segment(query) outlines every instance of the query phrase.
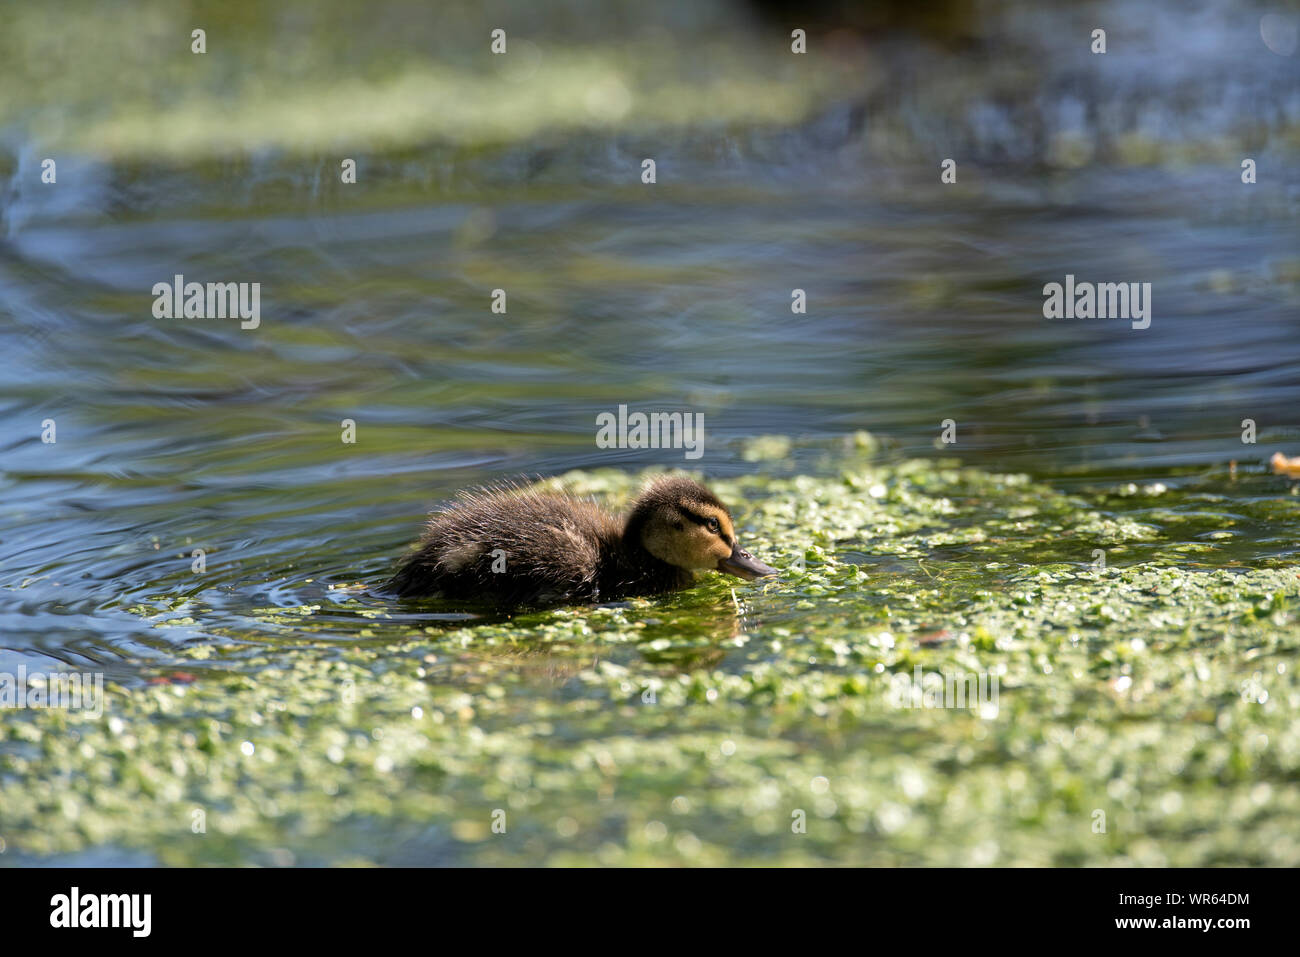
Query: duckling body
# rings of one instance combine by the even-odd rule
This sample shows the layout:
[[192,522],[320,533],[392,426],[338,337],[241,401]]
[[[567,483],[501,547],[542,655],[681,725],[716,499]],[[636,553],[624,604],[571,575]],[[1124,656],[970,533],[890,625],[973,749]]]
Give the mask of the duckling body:
[[464,493],[430,519],[418,550],[403,562],[389,586],[402,597],[434,597],[488,603],[507,607],[602,601],[668,592],[689,586],[698,570],[715,570],[750,578],[775,572],[739,548],[729,513],[719,500],[700,484],[685,478],[663,478],[648,485],[625,518],[615,518],[590,501],[563,494],[505,485]]

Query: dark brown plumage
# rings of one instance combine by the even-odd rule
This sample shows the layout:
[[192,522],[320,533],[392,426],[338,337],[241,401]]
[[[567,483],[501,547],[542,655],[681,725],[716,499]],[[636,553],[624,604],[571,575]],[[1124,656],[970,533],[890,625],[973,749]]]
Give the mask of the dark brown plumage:
[[671,591],[690,585],[696,570],[717,570],[751,579],[776,572],[738,547],[731,518],[724,505],[702,485],[687,478],[656,479],[643,490],[625,519],[615,519],[592,502],[568,495],[507,484],[465,493],[431,517],[418,550],[403,562],[388,587],[403,597],[439,597],[507,607],[602,601]]

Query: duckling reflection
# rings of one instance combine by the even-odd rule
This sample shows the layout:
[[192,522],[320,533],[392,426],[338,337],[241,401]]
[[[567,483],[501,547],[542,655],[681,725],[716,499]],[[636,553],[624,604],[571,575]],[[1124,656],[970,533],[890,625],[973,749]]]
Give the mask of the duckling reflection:
[[[598,671],[602,661],[613,660],[617,663],[628,663],[627,658],[570,649],[557,649],[547,644],[521,647],[491,647],[462,651],[455,660],[446,664],[446,675],[471,687],[498,680],[501,672],[511,672],[533,684],[545,687],[559,688],[587,673]],[[642,646],[636,652],[646,663],[655,667],[654,675],[684,674],[717,667],[726,657],[727,649],[716,646],[651,651]],[[646,690],[648,685],[636,684],[629,694],[629,701]]]
[[688,478],[661,477],[648,484],[621,522],[592,503],[566,494],[506,485],[461,494],[457,500],[431,518],[418,550],[403,562],[388,586],[401,597],[432,597],[486,603],[505,608],[604,601],[669,592],[690,586],[696,572],[714,570],[749,580],[777,573],[739,546],[730,512],[707,488]]

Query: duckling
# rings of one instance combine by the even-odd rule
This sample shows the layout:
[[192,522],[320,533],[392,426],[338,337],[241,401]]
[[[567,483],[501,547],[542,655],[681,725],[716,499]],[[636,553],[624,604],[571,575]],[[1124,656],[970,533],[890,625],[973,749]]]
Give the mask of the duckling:
[[777,573],[739,546],[731,516],[720,500],[701,484],[686,478],[660,477],[647,485],[622,521],[592,503],[569,495],[504,484],[465,493],[430,519],[418,550],[403,562],[388,587],[402,597],[435,597],[476,601],[506,607],[599,601],[662,593],[687,587],[697,571],[714,570],[749,580]]

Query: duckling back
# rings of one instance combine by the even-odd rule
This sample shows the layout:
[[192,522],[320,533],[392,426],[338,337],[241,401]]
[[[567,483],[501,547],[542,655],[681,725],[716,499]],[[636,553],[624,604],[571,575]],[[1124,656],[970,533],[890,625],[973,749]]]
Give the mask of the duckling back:
[[434,596],[512,606],[600,600],[602,579],[608,580],[611,569],[622,565],[621,525],[591,502],[564,495],[506,486],[464,493],[430,519],[419,549],[405,561],[389,585],[404,597]]

